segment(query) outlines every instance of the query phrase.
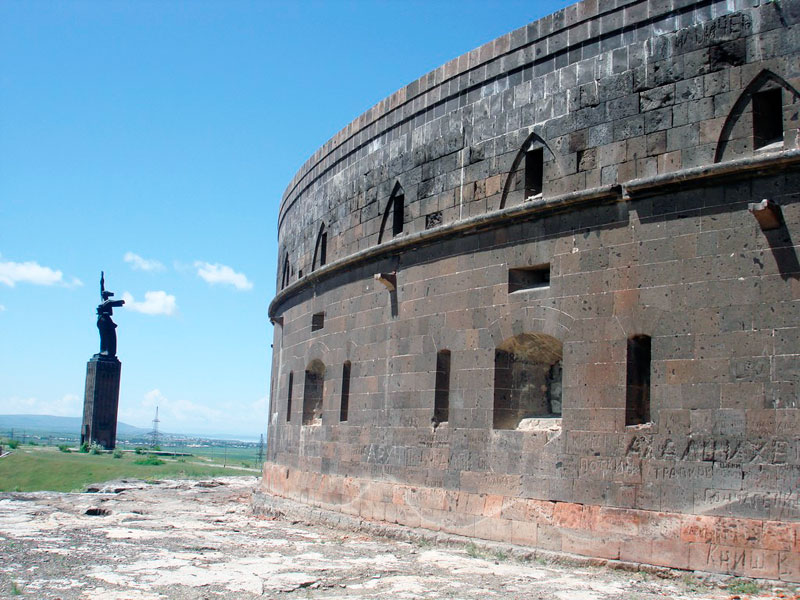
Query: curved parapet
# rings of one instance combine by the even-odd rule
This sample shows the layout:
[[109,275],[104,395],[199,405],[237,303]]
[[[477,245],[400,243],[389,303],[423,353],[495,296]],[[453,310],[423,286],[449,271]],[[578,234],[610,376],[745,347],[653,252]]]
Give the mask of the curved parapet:
[[586,0],[497,39],[435,70],[397,92],[348,125],[308,160],[286,189],[279,214],[278,291],[268,310],[275,326],[265,490],[326,508],[376,519],[579,554],[698,570],[798,581],[800,577],[800,435],[800,332],[797,316],[799,265],[797,255],[800,2],[637,0],[609,3]]

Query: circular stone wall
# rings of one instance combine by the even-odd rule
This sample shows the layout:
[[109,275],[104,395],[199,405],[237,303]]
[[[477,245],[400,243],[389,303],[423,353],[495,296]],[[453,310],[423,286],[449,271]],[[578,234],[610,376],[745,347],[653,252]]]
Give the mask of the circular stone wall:
[[569,553],[713,572],[800,581],[800,415],[798,212],[798,112],[800,108],[800,2],[650,0],[609,3],[586,0],[497,39],[421,77],[359,117],[315,153],[290,183],[280,206],[278,291],[268,310],[275,325],[265,492],[351,515]]

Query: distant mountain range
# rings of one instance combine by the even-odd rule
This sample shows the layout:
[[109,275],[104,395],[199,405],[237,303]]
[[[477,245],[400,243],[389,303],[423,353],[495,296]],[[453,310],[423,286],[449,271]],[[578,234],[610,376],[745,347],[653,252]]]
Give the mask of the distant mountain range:
[[[71,434],[79,435],[82,423],[82,417],[66,417],[46,415],[31,415],[19,414],[17,415],[0,415],[0,437],[8,435],[12,429],[28,433]],[[174,439],[203,439],[236,441],[236,440],[249,442],[258,441],[258,437],[250,435],[214,434],[179,434],[164,432],[159,432],[162,437]],[[150,433],[151,429],[137,427],[118,421],[117,426],[117,437],[122,438],[143,437]]]
[[[17,429],[29,432],[42,431],[50,433],[70,433],[79,434],[82,422],[82,417],[65,417],[45,415],[0,415],[0,433],[5,434],[11,429]],[[133,426],[122,422],[117,422],[117,435],[121,436],[142,435],[148,434],[149,430]]]

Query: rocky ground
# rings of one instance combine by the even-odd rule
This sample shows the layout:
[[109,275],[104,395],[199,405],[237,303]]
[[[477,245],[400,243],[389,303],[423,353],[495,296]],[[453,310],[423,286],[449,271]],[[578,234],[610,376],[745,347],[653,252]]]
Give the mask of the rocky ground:
[[[472,544],[446,545],[423,541],[409,542],[253,514],[250,501],[257,480],[251,476],[204,481],[114,482],[92,493],[70,494],[41,492],[0,494],[0,597],[103,600],[316,598],[425,599],[431,598],[587,600],[728,599],[737,594],[687,576],[655,574],[549,562],[543,559],[521,560],[497,547],[489,549]],[[793,598],[794,590],[765,588],[754,596]]]

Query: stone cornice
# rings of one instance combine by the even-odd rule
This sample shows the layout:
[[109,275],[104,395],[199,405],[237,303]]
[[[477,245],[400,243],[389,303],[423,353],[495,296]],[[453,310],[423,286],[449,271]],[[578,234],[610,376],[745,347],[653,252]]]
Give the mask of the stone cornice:
[[722,178],[740,178],[771,173],[800,163],[800,150],[789,150],[750,157],[633,180],[620,185],[608,185],[538,200],[457,221],[423,231],[401,236],[334,261],[316,270],[278,292],[270,304],[268,312],[270,319],[274,318],[281,304],[287,299],[305,289],[346,269],[358,267],[371,261],[462,234],[499,227],[511,221],[528,220],[539,216],[581,207],[621,201],[630,201],[680,188],[687,184],[712,183]]

